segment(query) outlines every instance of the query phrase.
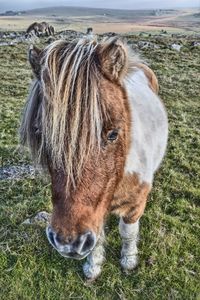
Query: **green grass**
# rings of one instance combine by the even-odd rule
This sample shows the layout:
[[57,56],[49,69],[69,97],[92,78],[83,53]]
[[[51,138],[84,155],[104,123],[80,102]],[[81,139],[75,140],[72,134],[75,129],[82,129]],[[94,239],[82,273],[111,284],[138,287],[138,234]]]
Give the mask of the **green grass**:
[[[7,180],[1,181],[0,242],[0,299],[7,299],[118,299],[200,299],[200,207],[200,96],[199,92],[200,80],[200,50],[188,48],[190,43],[187,39],[183,40],[184,47],[180,53],[166,48],[164,45],[174,41],[164,36],[159,43],[162,49],[143,50],[142,55],[147,58],[158,77],[160,84],[160,94],[166,106],[168,112],[170,128],[168,150],[164,161],[156,176],[153,189],[144,215],[141,221],[141,232],[139,246],[140,263],[136,271],[127,276],[122,273],[119,266],[120,242],[117,225],[118,221],[115,217],[109,218],[107,228],[107,260],[104,265],[102,275],[93,285],[88,286],[84,280],[80,262],[65,259],[52,249],[47,240],[43,226],[26,226],[21,224],[24,220],[42,210],[51,211],[51,199],[50,186],[47,180],[26,178],[18,180]],[[27,96],[31,75],[30,69],[27,61],[27,45],[20,45],[15,47],[0,47],[0,66],[1,142],[0,146],[1,156],[1,166],[16,165],[29,162],[27,155],[23,155],[18,145],[18,130],[21,111]],[[130,42],[139,39],[139,37],[129,36]]]

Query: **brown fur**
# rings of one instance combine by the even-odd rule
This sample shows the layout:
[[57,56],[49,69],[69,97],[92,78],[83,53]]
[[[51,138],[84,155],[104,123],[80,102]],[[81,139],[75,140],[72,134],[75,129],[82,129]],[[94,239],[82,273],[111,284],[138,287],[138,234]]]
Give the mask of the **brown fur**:
[[138,174],[131,174],[123,177],[123,179],[120,183],[115,193],[112,201],[111,210],[112,213],[122,216],[124,219],[125,223],[133,223],[137,221],[141,217],[143,213],[145,208],[148,195],[151,189],[150,184],[144,182],[140,182]]
[[128,69],[127,50],[124,46],[123,43],[116,38],[114,38],[111,43],[109,40],[105,42],[101,48],[100,49],[100,55],[101,65],[103,66],[102,70],[105,76],[106,76],[111,80],[113,81],[118,80],[122,77],[127,70]]

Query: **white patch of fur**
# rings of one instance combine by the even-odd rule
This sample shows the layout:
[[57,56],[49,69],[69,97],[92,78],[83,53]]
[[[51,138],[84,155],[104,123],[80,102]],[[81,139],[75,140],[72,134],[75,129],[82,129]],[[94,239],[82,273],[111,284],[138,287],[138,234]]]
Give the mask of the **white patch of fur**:
[[122,239],[122,246],[120,263],[123,269],[128,271],[133,269],[137,266],[138,262],[137,253],[138,255],[137,244],[138,237],[139,231],[139,220],[132,224],[125,224],[122,218],[120,218],[119,229],[120,235]]
[[154,173],[159,166],[164,155],[166,149],[168,133],[168,125],[166,112],[164,107],[158,96],[152,91],[148,84],[148,80],[143,71],[139,69],[135,69],[130,73],[128,75],[124,80],[125,87],[127,91],[129,103],[131,110],[131,144],[130,151],[127,158],[125,168],[125,173],[136,173],[140,175],[140,180],[148,183],[152,183]]
[[94,280],[100,275],[101,271],[101,267],[105,259],[104,252],[104,246],[103,246],[105,238],[104,232],[102,229],[102,232],[95,247],[92,252],[88,255],[87,260],[84,264],[83,267],[83,271],[85,276],[90,280]]

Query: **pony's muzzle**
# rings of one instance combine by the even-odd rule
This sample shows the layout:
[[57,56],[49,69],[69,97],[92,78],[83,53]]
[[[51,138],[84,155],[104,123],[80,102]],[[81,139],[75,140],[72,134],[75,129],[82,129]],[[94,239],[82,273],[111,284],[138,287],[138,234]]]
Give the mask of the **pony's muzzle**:
[[96,243],[96,235],[91,231],[87,231],[83,234],[78,236],[73,240],[68,243],[64,243],[61,240],[60,235],[53,231],[53,230],[51,226],[47,226],[46,231],[47,237],[50,243],[62,256],[70,258],[78,259],[82,259],[86,257],[92,250],[94,247]]

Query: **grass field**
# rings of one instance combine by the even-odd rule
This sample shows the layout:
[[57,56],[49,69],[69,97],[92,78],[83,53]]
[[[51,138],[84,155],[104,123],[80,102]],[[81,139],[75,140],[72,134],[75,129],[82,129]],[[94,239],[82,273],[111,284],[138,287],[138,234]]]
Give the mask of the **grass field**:
[[[150,196],[146,211],[141,221],[141,232],[139,246],[140,263],[136,271],[129,275],[124,275],[119,268],[120,242],[117,225],[118,221],[115,217],[110,217],[106,228],[107,234],[107,260],[104,265],[101,277],[92,285],[87,285],[84,281],[81,267],[83,263],[65,259],[52,249],[45,236],[44,226],[37,225],[33,226],[21,225],[24,220],[42,210],[51,211],[51,198],[49,180],[44,180],[40,177],[1,181],[0,218],[0,296],[1,300],[21,299],[25,300],[38,299],[62,300],[67,299],[124,299],[179,299],[183,300],[200,299],[200,138],[200,63],[199,58],[200,52],[199,48],[190,49],[188,39],[182,40],[184,47],[178,52],[163,46],[174,41],[172,38],[162,37],[159,41],[161,49],[144,49],[141,53],[148,61],[158,77],[160,85],[160,94],[166,106],[168,112],[170,129],[169,142],[166,158],[156,176],[153,190]],[[30,163],[27,155],[23,154],[18,146],[18,130],[21,111],[26,98],[31,77],[30,67],[27,62],[27,51],[28,45],[20,44],[14,47],[0,47],[0,101],[1,109],[0,128],[1,142],[0,146],[1,156],[1,167]],[[129,43],[136,41],[140,38],[132,35],[129,39]],[[154,41],[153,36],[147,39]]]

